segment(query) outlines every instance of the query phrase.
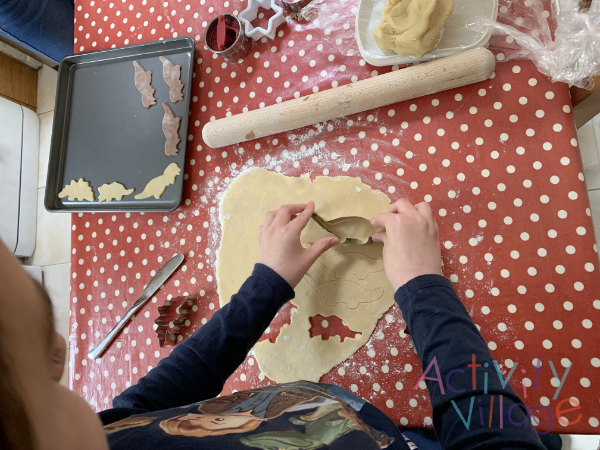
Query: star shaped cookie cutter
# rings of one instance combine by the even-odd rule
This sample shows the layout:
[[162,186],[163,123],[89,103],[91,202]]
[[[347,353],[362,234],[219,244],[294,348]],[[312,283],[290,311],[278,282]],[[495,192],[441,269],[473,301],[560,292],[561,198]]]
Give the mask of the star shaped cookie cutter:
[[[275,38],[276,29],[279,25],[283,24],[286,20],[283,14],[282,8],[277,5],[275,0],[249,0],[247,8],[237,15],[239,19],[244,25],[246,35],[256,41],[265,36],[271,39]],[[251,22],[257,18],[259,6],[265,9],[271,9],[276,13],[269,20],[267,29],[252,26]]]

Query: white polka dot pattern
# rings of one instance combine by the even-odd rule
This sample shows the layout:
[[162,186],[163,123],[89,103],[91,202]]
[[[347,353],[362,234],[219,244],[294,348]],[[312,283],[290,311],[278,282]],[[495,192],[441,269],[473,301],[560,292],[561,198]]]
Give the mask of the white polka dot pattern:
[[[170,350],[159,349],[153,326],[157,306],[172,295],[198,295],[187,334],[203,326],[218,308],[215,262],[219,243],[218,197],[243,169],[261,167],[290,175],[352,175],[397,199],[405,197],[414,202],[430,202],[442,235],[444,269],[504,372],[516,363],[527,364],[539,356],[547,367],[548,361],[573,361],[572,381],[555,402],[550,370],[542,371],[539,390],[529,390],[528,406],[555,405],[565,395],[597,399],[582,403],[583,420],[568,432],[597,432],[600,355],[600,345],[593,334],[599,320],[600,294],[596,248],[567,87],[549,82],[526,60],[498,63],[494,78],[474,85],[397,104],[287,133],[216,150],[206,147],[200,135],[204,123],[397,69],[369,67],[358,55],[344,56],[328,44],[321,44],[322,32],[292,19],[280,27],[276,40],[260,40],[241,65],[229,65],[203,48],[204,28],[219,11],[242,11],[245,3],[204,0],[198,2],[141,0],[137,3],[76,1],[75,50],[79,52],[187,35],[196,40],[196,49],[183,203],[177,211],[167,214],[77,214],[72,219],[71,339],[70,384],[97,410],[109,407],[111,399],[154,367]],[[431,412],[425,383],[415,387],[423,370],[396,305],[378,322],[371,341],[350,358],[322,378],[322,382],[337,383],[366,399],[404,426],[432,426]],[[175,253],[186,253],[184,265],[114,342],[101,360],[87,361],[86,352],[125,314],[156,270]],[[225,385],[224,393],[269,384],[251,355]],[[292,312],[291,304],[283,307],[264,337],[274,339]],[[513,388],[522,393],[517,377],[512,377]]]

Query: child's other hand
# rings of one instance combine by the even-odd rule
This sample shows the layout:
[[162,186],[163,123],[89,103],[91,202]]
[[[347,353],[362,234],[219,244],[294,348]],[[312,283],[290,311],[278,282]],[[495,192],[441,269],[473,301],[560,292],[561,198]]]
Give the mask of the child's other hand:
[[385,231],[379,232],[373,236],[373,242],[384,242],[383,257],[386,274],[392,286],[395,290],[417,276],[428,274],[441,274],[441,253],[438,228],[430,206],[426,201],[413,206],[407,199],[401,199],[394,203],[387,212],[371,219],[371,224],[375,227],[385,227]]
[[303,248],[300,242],[300,234],[310,220],[315,207],[314,202],[311,201],[307,204],[284,205],[277,211],[270,211],[266,215],[264,224],[259,228],[259,254],[257,262],[265,265],[272,269],[288,282],[294,289],[310,267],[322,253],[339,243],[337,237],[329,237],[321,239],[308,248]]

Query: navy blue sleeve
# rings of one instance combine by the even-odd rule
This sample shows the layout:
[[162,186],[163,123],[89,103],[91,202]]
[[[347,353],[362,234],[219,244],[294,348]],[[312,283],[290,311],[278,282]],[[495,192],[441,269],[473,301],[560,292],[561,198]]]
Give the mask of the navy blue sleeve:
[[153,369],[135,385],[127,389],[113,400],[113,409],[102,411],[100,417],[105,425],[133,414],[138,414],[181,406],[215,397],[221,392],[224,383],[244,360],[247,354],[266,329],[280,308],[288,301],[294,298],[294,292],[290,285],[273,270],[262,264],[256,264],[252,274],[232,298],[230,302],[215,313],[210,320],[190,337],[179,345]]
[[[442,448],[467,450],[496,448],[545,449],[539,437],[531,425],[524,405],[508,384],[503,388],[495,368],[493,358],[485,342],[456,294],[450,281],[440,275],[426,275],[417,277],[398,289],[395,299],[402,312],[425,371],[435,358],[440,374],[439,379],[434,362],[425,376],[442,381],[426,380],[433,410],[434,427]],[[473,358],[480,367],[476,367],[475,389],[473,389],[472,365]],[[490,407],[493,396],[492,419],[490,425]],[[484,384],[486,371],[488,380],[486,394]],[[514,372],[515,379],[521,374],[519,370]],[[502,403],[502,424],[500,417],[500,403]]]

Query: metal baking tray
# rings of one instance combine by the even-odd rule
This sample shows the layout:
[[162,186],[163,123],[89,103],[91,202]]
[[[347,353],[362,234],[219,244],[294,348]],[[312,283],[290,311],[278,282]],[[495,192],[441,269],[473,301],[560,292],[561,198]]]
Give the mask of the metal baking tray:
[[[181,203],[194,56],[194,41],[187,37],[178,38],[68,56],[61,61],[58,71],[57,91],[44,206],[51,212],[76,212],[173,211]],[[133,197],[142,191],[150,180],[163,174],[168,165],[176,162],[181,171],[173,185],[168,186],[160,199],[151,198],[137,200]],[[168,104],[175,116],[182,118],[179,133],[179,155],[167,156],[164,150],[165,137],[162,128],[164,111],[162,103]],[[173,104],[169,98],[169,87],[163,79],[160,55],[181,66],[181,81],[184,85],[183,99]],[[152,85],[157,103],[148,109],[143,106],[140,93],[134,83],[134,70],[133,61],[137,61],[147,71],[152,71]],[[95,193],[95,202],[61,199],[57,196],[66,185],[81,178],[89,182]],[[98,202],[98,186],[118,181],[128,189],[135,188],[135,192],[119,201]]]

